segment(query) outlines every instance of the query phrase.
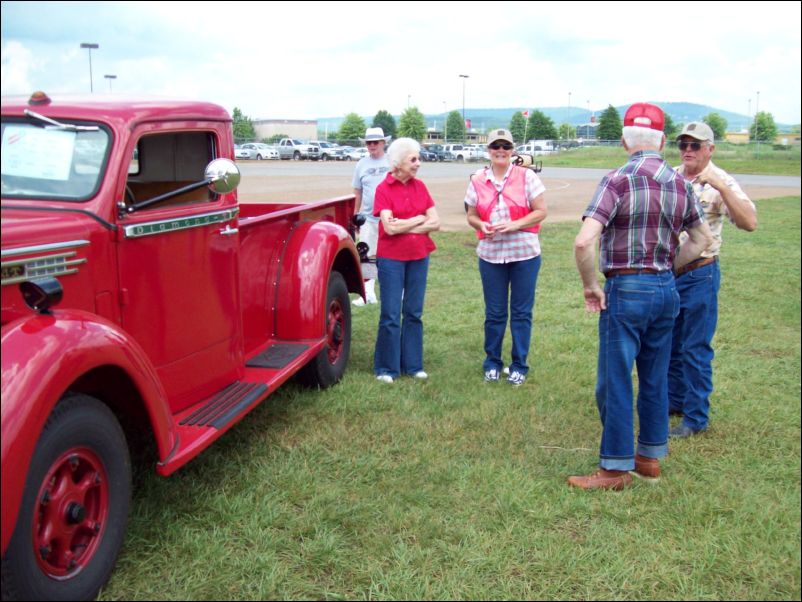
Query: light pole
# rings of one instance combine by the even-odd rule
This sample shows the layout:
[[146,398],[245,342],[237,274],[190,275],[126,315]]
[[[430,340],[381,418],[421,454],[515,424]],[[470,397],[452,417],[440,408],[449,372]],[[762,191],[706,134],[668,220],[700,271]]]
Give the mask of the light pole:
[[90,82],[90,93],[93,93],[92,63],[91,58],[91,49],[99,49],[99,44],[95,43],[81,43],[80,48],[88,50],[89,58]]
[[572,94],[569,90],[568,95],[568,129],[566,133],[566,140],[570,139],[571,127],[570,121],[571,117],[571,96]]
[[444,142],[448,143],[447,142],[447,114],[446,101],[443,101],[444,109]]
[[467,132],[467,126],[465,116],[465,82],[469,77],[469,75],[460,74],[459,77],[462,78],[463,86],[463,102],[462,113],[463,123],[465,134],[463,137],[463,144],[466,138]]
[[117,77],[116,75],[112,74],[105,74],[104,77],[108,80],[109,86],[109,92],[113,91],[112,90],[112,80],[116,79]]
[[756,93],[756,106],[754,118],[754,130],[755,134],[754,134],[757,145],[756,148],[756,158],[759,158],[759,154],[760,142],[758,135],[758,125],[759,103],[759,96],[760,92],[758,90]]

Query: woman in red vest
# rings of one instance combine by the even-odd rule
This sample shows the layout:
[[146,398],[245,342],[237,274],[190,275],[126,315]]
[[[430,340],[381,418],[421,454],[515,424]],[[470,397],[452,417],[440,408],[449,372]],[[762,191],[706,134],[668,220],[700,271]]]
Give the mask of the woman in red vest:
[[512,344],[511,362],[507,382],[514,386],[523,385],[528,373],[527,357],[530,343],[536,284],[541,262],[539,238],[540,223],[546,218],[547,212],[544,196],[545,187],[533,170],[511,164],[514,146],[513,137],[507,129],[493,129],[488,136],[488,148],[491,164],[472,175],[465,197],[468,223],[476,230],[479,240],[477,252],[485,302],[485,341],[484,380],[497,383],[503,370],[502,345],[509,315]]

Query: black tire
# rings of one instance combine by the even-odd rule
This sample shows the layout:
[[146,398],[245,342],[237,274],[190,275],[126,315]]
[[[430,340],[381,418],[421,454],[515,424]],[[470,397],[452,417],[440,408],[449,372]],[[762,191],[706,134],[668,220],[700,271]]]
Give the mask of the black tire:
[[295,151],[293,154],[293,160],[295,160],[297,161],[301,159],[301,154],[299,151]]
[[50,415],[39,439],[29,468],[16,525],[6,553],[2,560],[2,600],[93,600],[110,577],[124,539],[131,496],[131,468],[125,437],[117,420],[107,406],[87,395],[73,394],[64,397]]
[[322,350],[305,366],[298,372],[298,380],[303,384],[310,387],[326,388],[338,382],[344,374],[346,369],[350,352],[351,332],[351,307],[346,284],[342,275],[336,271],[332,271],[328,281],[327,299],[323,317],[327,340],[326,344]]

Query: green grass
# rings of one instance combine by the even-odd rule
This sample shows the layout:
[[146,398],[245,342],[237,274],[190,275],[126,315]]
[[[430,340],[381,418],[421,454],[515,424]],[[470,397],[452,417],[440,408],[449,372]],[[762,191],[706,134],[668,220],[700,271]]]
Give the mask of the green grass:
[[343,382],[327,391],[311,392],[292,384],[285,386],[204,454],[167,480],[156,476],[150,466],[137,469],[132,515],[123,554],[102,599],[594,599],[755,599],[800,599],[800,198],[759,201],[760,228],[750,235],[726,226],[711,428],[705,435],[673,443],[658,486],[639,483],[622,492],[585,492],[566,487],[566,476],[589,472],[596,467],[600,429],[594,398],[597,317],[586,314],[571,251],[577,225],[545,223],[542,233],[543,263],[538,286],[529,381],[518,389],[481,382],[483,307],[474,251],[475,239],[469,232],[435,234],[439,248],[432,258],[424,318],[427,383],[404,378],[389,386],[376,382],[371,371],[378,307],[356,309],[351,363]]
[[[800,175],[800,146],[791,147],[786,150],[776,150],[770,145],[760,145],[759,149],[754,145],[741,145],[726,143],[717,143],[713,160],[718,166],[729,172],[739,174]],[[546,167],[580,167],[614,169],[620,166],[628,157],[622,146],[607,147],[597,146],[579,148],[561,152],[557,154],[538,157]],[[677,147],[672,144],[666,148],[665,157],[670,164],[677,165],[681,163]]]

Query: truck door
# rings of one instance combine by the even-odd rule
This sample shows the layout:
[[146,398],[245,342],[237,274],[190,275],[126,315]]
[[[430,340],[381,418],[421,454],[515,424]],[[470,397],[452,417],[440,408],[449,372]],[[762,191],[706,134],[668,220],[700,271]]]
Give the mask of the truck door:
[[[120,219],[119,253],[122,321],[124,328],[134,336],[151,358],[165,387],[172,410],[176,412],[210,395],[233,381],[242,362],[242,347],[238,292],[238,255],[237,208],[234,194],[218,195],[203,187],[131,212]],[[206,164],[218,155],[219,142],[225,131],[214,131],[218,124],[210,124],[208,131],[164,132],[164,126],[145,127],[136,137],[136,159],[129,170],[125,195],[126,205],[155,198],[203,179]]]

